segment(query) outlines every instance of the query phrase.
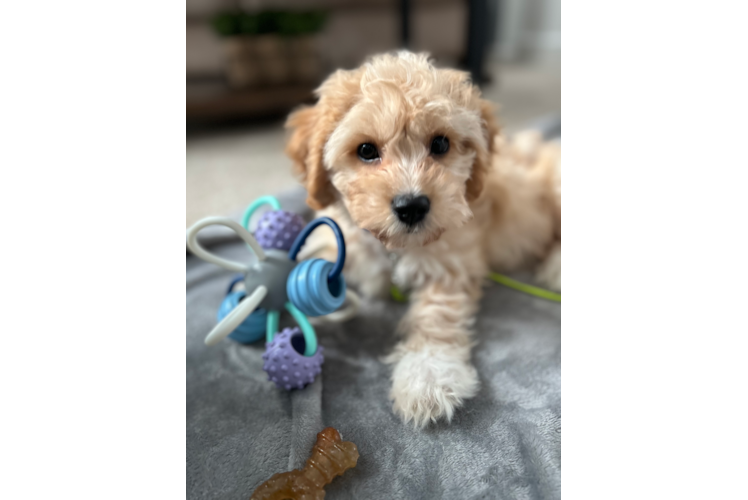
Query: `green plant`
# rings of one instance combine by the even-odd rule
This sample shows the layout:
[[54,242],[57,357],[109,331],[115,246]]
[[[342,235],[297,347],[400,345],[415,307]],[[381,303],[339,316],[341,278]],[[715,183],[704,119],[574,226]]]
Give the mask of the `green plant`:
[[326,13],[321,11],[297,12],[262,11],[256,14],[251,14],[240,12],[224,12],[217,15],[212,20],[213,29],[220,35],[226,37],[242,35],[253,35],[277,33],[283,36],[297,36],[315,33],[321,30],[326,20]]
[[214,30],[221,36],[232,36],[240,34],[240,14],[232,13],[220,13],[213,18],[211,23]]
[[282,13],[278,18],[279,34],[286,36],[296,36],[315,33],[321,30],[326,20],[326,13],[319,11],[311,11],[313,12],[295,13]]
[[239,18],[239,34],[249,35],[259,33],[260,25],[259,20],[259,16],[255,15],[246,14],[242,14]]
[[214,17],[211,21],[214,30],[221,36],[252,35],[257,34],[259,26],[259,20],[257,15],[253,14],[247,14],[243,12],[222,12]]
[[272,11],[264,11],[257,14],[258,24],[258,34],[270,34],[278,32],[278,22],[279,18],[282,14]]

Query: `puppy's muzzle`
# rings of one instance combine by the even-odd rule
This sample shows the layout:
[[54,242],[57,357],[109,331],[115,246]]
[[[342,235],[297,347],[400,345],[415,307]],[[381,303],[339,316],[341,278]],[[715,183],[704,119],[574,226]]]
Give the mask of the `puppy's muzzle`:
[[430,210],[430,202],[429,198],[423,195],[416,196],[410,194],[406,195],[398,195],[392,201],[392,210],[397,215],[398,219],[409,227],[413,227],[424,219]]

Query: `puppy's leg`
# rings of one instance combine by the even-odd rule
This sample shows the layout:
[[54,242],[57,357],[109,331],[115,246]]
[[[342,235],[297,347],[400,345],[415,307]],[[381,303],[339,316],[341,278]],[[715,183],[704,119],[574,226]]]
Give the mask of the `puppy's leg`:
[[427,284],[411,295],[411,307],[399,327],[406,338],[399,343],[386,361],[394,364],[390,397],[394,401],[393,409],[406,423],[412,420],[417,427],[422,427],[441,418],[451,420],[455,410],[467,399],[475,396],[479,387],[477,372],[470,362],[471,336],[470,329],[473,323],[480,291],[480,280],[474,280],[469,285],[453,286],[436,283]]
[[386,298],[389,294],[391,283],[392,263],[382,246],[373,236],[357,228],[355,230],[345,234],[348,256],[346,261],[345,272],[346,278],[350,283],[358,288],[363,296],[367,297]]
[[554,187],[559,223],[559,235],[562,241],[557,241],[538,270],[537,278],[543,284],[549,288],[557,291],[574,289],[575,284],[574,279],[575,274],[574,247],[576,243],[577,193],[576,141],[562,141],[560,151],[560,161],[558,161]]
[[487,193],[492,205],[491,228],[487,232],[486,249],[492,268],[500,272],[516,270],[530,264],[536,265],[536,278],[542,285],[560,292],[561,280],[561,258],[560,147],[555,144],[542,144],[537,134],[525,133],[509,145],[506,158],[500,160],[489,182]]

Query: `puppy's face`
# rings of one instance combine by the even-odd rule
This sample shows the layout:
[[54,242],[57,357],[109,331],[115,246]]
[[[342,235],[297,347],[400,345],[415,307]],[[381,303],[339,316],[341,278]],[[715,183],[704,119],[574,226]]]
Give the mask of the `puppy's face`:
[[445,230],[463,225],[473,216],[467,203],[479,195],[490,160],[492,138],[498,131],[489,106],[479,98],[479,94],[462,72],[434,69],[424,55],[401,54],[379,56],[358,70],[336,72],[317,90],[320,98],[316,106],[298,111],[290,117],[287,125],[294,130],[287,149],[304,179],[309,195],[308,203],[314,208],[321,208],[340,199],[344,203],[355,223],[370,232],[389,248],[406,248],[426,245],[438,239]]

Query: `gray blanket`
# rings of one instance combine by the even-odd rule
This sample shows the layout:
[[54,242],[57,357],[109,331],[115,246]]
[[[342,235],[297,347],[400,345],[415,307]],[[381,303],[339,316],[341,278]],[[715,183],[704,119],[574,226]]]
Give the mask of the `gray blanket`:
[[[391,301],[365,301],[358,317],[346,323],[321,325],[316,328],[326,356],[321,376],[304,390],[288,392],[277,389],[267,378],[262,368],[263,342],[246,347],[227,339],[214,347],[204,346],[203,339],[216,322],[216,313],[232,273],[187,255],[187,498],[245,499],[272,474],[302,467],[319,431],[331,425],[359,447],[360,457],[357,467],[336,478],[326,491],[328,499],[551,499],[560,497],[560,306],[490,283],[487,287],[476,326],[478,343],[472,355],[482,383],[479,394],[458,411],[451,424],[439,423],[419,432],[404,424],[392,413],[388,399],[390,369],[379,360],[395,346],[394,328],[408,306]],[[199,240],[212,251],[234,260],[249,260],[249,251],[231,232],[206,227]],[[284,208],[299,212],[306,211],[301,192],[280,196]],[[294,326],[289,318],[282,319],[281,326]]]

